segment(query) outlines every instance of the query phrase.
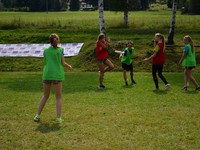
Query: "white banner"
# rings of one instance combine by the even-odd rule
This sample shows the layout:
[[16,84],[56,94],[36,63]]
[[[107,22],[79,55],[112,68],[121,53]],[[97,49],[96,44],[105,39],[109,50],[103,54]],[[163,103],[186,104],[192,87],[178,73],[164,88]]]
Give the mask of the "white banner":
[[[0,44],[0,57],[43,57],[43,53],[44,49],[45,48],[50,46],[50,44]],[[64,55],[65,57],[74,56],[78,55],[82,46],[83,46],[83,43],[60,43],[58,46],[63,48],[64,50]]]

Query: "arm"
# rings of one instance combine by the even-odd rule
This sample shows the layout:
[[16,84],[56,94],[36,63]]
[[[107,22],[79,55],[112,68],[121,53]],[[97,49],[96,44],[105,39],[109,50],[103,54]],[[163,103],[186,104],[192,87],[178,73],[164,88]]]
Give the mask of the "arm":
[[62,65],[67,68],[67,69],[72,70],[72,66],[65,62],[64,55],[62,55]]
[[158,52],[154,52],[150,57],[144,59],[144,61],[148,61],[155,57],[157,53]]
[[123,52],[125,53],[122,53],[119,55],[119,59],[123,58],[122,57],[122,56],[126,56],[127,53],[126,48]]
[[[154,52],[149,58],[145,58],[144,61],[148,61],[155,57],[160,49],[160,48],[157,44],[154,48]],[[155,41],[154,44],[156,44]]]
[[184,50],[182,56],[178,64],[179,67],[187,55],[189,51],[189,49],[186,45],[184,48]]
[[188,53],[184,52],[178,64],[178,66],[180,66],[182,62],[185,58],[187,55],[187,54]]
[[108,45],[107,42],[100,42],[100,46],[107,50],[108,49]]

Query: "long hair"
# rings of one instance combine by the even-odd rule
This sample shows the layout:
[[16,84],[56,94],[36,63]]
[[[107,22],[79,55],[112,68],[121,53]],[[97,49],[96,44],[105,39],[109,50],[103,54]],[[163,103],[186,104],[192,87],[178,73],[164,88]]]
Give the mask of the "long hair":
[[159,37],[161,39],[164,46],[163,50],[165,51],[165,39],[164,35],[160,33],[156,33],[155,36]]
[[187,35],[183,37],[185,38],[183,39],[186,39],[191,46],[191,49],[193,53],[194,45],[192,38],[188,35]]
[[49,40],[51,44],[51,46],[55,47],[53,48],[58,48],[58,46],[57,46],[60,41],[60,39],[58,35],[54,33],[49,36]]

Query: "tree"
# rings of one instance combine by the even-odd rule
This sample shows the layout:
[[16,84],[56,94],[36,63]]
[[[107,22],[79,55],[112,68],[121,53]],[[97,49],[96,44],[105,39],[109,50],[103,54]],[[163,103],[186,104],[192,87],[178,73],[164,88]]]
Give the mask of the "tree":
[[190,12],[193,14],[200,14],[200,1],[198,0],[190,0],[190,8],[191,8]]
[[106,36],[106,33],[104,23],[104,12],[103,14],[104,10],[104,4],[103,0],[98,0],[98,4],[99,14],[99,21],[100,29],[100,33],[104,33]]
[[78,11],[80,8],[79,0],[71,0],[70,3],[70,10],[73,11]]
[[0,1],[0,11],[3,10],[4,7],[2,2],[1,1],[1,0]]
[[85,2],[91,4],[95,7],[99,6],[98,5],[98,0],[85,0]]
[[46,0],[31,0],[30,3],[29,10],[34,12],[41,11],[46,11]]
[[141,5],[141,9],[144,10],[148,9],[149,7],[149,0],[140,0]]
[[169,32],[168,40],[168,44],[174,44],[174,35],[175,23],[176,19],[175,21],[176,17],[176,13],[178,2],[178,0],[173,0],[172,14],[171,23],[170,29]]
[[110,5],[110,9],[114,11],[123,11],[124,13],[124,26],[128,27],[129,26],[128,13],[130,10],[133,10],[133,6],[134,0],[111,0],[109,1]]
[[173,0],[168,0],[167,3],[168,8],[172,8],[173,2]]

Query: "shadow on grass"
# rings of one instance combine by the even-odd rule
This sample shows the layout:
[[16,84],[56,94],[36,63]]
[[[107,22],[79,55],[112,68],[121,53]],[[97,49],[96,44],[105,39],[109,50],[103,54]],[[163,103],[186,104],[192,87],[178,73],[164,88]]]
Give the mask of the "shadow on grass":
[[[14,74],[10,77],[3,78],[6,80],[1,81],[0,84],[1,88],[7,89],[12,91],[23,92],[43,92],[43,87],[42,74],[26,73],[28,74],[19,74],[21,73],[16,74],[12,73]],[[98,83],[98,77],[96,73],[66,73],[65,77],[65,81],[63,81],[63,93],[70,93],[83,92],[87,92],[96,90],[96,87]],[[52,91],[54,91],[52,85]]]
[[37,131],[41,132],[42,133],[56,132],[57,131],[61,129],[59,128],[61,128],[59,124],[55,123],[54,124],[44,123],[40,123],[36,130]]
[[181,91],[186,94],[192,94],[190,95],[194,94],[198,94],[200,92],[198,91],[192,91],[189,90],[185,91]]
[[158,95],[162,95],[167,94],[168,91],[166,90],[157,90],[159,91],[154,91],[152,92]]

